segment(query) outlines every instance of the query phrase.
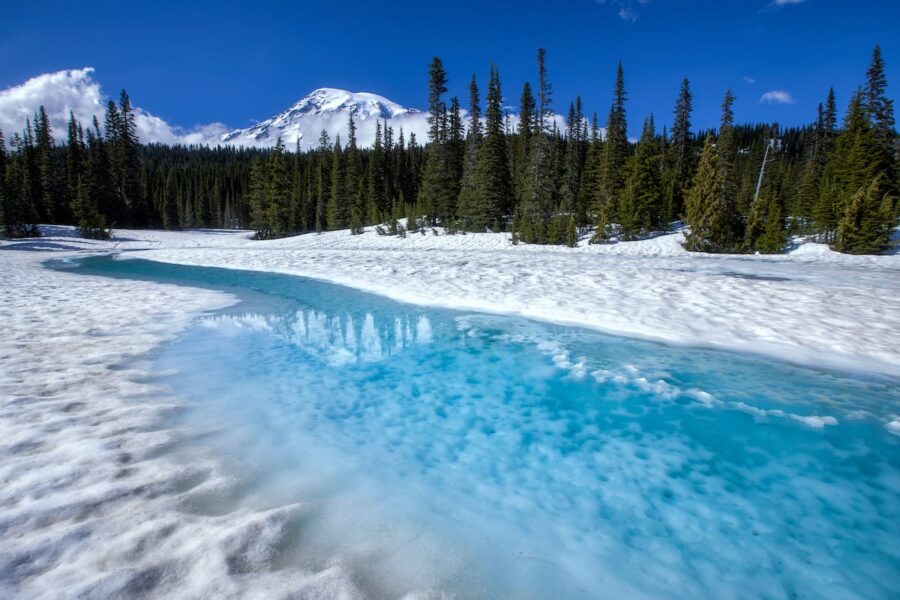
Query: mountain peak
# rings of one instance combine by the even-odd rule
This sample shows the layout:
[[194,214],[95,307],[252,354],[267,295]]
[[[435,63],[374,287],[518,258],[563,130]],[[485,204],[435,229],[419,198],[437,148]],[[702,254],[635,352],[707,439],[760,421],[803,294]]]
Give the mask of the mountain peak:
[[392,118],[405,114],[413,114],[421,111],[404,107],[383,97],[376,94],[364,92],[352,92],[335,88],[318,88],[305,96],[283,115],[294,111],[326,113],[346,112],[362,119],[371,118]]
[[356,122],[359,146],[368,146],[374,142],[376,121],[386,120],[393,129],[401,127],[408,133],[412,132],[423,136],[427,128],[426,121],[427,115],[423,111],[405,107],[379,95],[366,92],[352,92],[342,89],[322,87],[312,91],[283,112],[248,128],[236,130],[222,136],[222,143],[252,146],[271,146],[279,136],[289,145],[299,140],[302,150],[316,146],[323,130],[327,132],[332,142],[338,134],[346,142],[349,131],[349,119],[351,114]]

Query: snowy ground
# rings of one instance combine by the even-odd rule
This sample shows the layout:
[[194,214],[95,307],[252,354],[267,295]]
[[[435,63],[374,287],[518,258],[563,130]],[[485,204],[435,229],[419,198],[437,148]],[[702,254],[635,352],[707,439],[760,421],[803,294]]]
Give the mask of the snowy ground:
[[[234,302],[225,294],[166,285],[70,275],[45,269],[39,264],[57,253],[0,251],[0,320],[4,327],[0,343],[0,598],[141,597],[152,589],[154,597],[231,597],[275,598],[298,592],[309,598],[358,598],[348,577],[338,565],[316,573],[260,571],[268,552],[282,535],[282,524],[303,507],[288,506],[264,512],[235,511],[225,515],[188,514],[183,509],[185,494],[227,489],[232,483],[213,460],[200,456],[181,464],[161,456],[159,450],[178,441],[179,432],[159,429],[159,423],[174,407],[165,390],[149,384],[140,357],[181,331],[192,315]],[[58,249],[71,243],[41,240],[40,247]]]
[[900,375],[900,256],[848,257],[811,243],[779,257],[690,255],[680,247],[680,233],[641,242],[573,249],[511,246],[505,234],[456,235],[412,234],[405,239],[338,232],[263,242],[250,241],[246,233],[214,231],[179,232],[121,231],[109,243],[77,239],[70,228],[47,227],[44,238],[0,244],[0,324],[0,492],[0,596],[40,597],[66,589],[71,596],[133,596],[152,588],[158,594],[177,588],[182,596],[278,596],[281,590],[301,590],[305,597],[356,597],[353,581],[339,564],[317,573],[259,572],[267,551],[281,534],[281,524],[302,507],[290,506],[267,512],[223,515],[186,514],[178,507],[186,491],[230,485],[213,460],[199,458],[188,465],[174,463],[158,452],[179,435],[157,426],[174,405],[162,390],[148,384],[139,358],[182,330],[192,316],[233,301],[222,294],[160,284],[88,277],[43,269],[42,260],[100,252],[127,251],[127,256],[173,263],[271,271],[317,277],[410,302],[516,314],[677,343],[706,345],[771,355],[813,365],[843,367]]

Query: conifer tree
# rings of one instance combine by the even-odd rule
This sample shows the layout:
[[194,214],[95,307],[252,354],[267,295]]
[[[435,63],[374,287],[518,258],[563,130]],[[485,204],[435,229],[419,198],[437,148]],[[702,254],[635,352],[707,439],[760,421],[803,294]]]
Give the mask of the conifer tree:
[[448,178],[447,123],[446,107],[441,98],[446,91],[447,77],[441,59],[434,56],[429,71],[428,117],[429,131],[429,144],[426,150],[426,160],[423,172],[419,200],[424,204],[428,205],[431,219],[435,218],[434,210],[443,211],[444,198],[450,185]]
[[266,171],[266,180],[265,189],[268,230],[273,237],[283,236],[290,233],[291,175],[283,141],[279,136],[275,146],[269,156]]
[[571,248],[572,247],[576,247],[578,242],[576,219],[574,213],[569,215],[567,224],[566,237],[566,245]]
[[[13,151],[6,161],[3,204],[3,216],[4,236],[9,238],[30,237],[39,236],[38,221],[38,214],[33,198],[35,187],[32,181],[32,171],[28,163],[29,144],[27,139],[15,134],[11,140],[11,147]],[[31,125],[27,125],[25,132],[29,131]]]
[[477,184],[476,177],[478,162],[478,155],[482,140],[481,116],[479,91],[475,75],[473,73],[469,88],[470,95],[469,124],[466,138],[464,160],[460,190],[457,206],[458,214],[462,222],[463,227],[468,230],[472,229],[472,213],[473,207],[476,202]]
[[674,120],[671,132],[670,155],[670,172],[667,178],[667,198],[669,218],[673,220],[677,219],[682,212],[684,204],[684,192],[690,181],[690,175],[693,169],[693,154],[691,129],[692,96],[688,79],[684,77],[674,111]]
[[367,204],[369,208],[369,220],[374,223],[386,220],[390,209],[388,197],[385,163],[386,158],[382,135],[382,130],[380,122],[376,122],[376,131],[374,144],[369,156],[367,182]]
[[345,188],[342,194],[345,202],[351,234],[361,233],[362,221],[366,212],[365,207],[365,192],[368,185],[362,185],[362,175],[361,160],[357,144],[356,127],[352,112],[349,116],[348,127],[348,140],[344,154],[344,166],[343,181]]
[[109,237],[105,220],[99,211],[98,198],[95,192],[96,186],[92,179],[95,171],[89,161],[82,128],[75,120],[74,115],[70,113],[69,130],[69,138],[67,146],[67,168],[70,172],[67,175],[68,180],[73,182],[69,184],[70,193],[74,192],[71,203],[72,208],[80,234],[84,237],[98,239],[105,239]]
[[328,204],[331,190],[331,180],[329,166],[332,160],[330,144],[328,133],[323,129],[320,136],[317,160],[316,183],[315,231],[319,233],[328,228],[327,223],[326,208]]
[[301,233],[306,232],[306,192],[307,184],[304,161],[301,160],[301,144],[299,135],[295,141],[295,149],[293,155],[287,158],[290,171],[290,183],[291,189],[288,213],[288,232]]
[[851,98],[842,130],[836,139],[835,144],[825,168],[816,214],[818,225],[823,232],[825,241],[833,241],[836,227],[844,208],[861,188],[865,188],[874,177],[878,160],[878,156],[873,135],[864,104],[864,95],[859,89]]
[[40,218],[56,223],[71,223],[71,214],[61,189],[54,148],[55,142],[47,113],[42,104],[34,118],[34,136],[37,170],[37,178],[35,182],[39,190],[36,200]]
[[471,217],[474,230],[482,231],[503,220],[505,211],[511,206],[512,190],[503,121],[501,84],[498,70],[492,64],[491,68],[487,94],[485,136],[479,152],[476,179],[477,199],[472,208]]
[[893,100],[887,97],[886,90],[888,84],[885,73],[885,66],[880,47],[876,44],[873,54],[871,63],[867,73],[867,82],[865,92],[865,105],[871,125],[876,146],[883,155],[884,165],[879,165],[885,169],[892,169],[897,135],[893,107]]
[[105,134],[105,147],[108,158],[111,184],[113,193],[111,205],[107,207],[107,216],[110,220],[111,225],[127,223],[127,206],[125,202],[125,193],[122,188],[123,172],[125,168],[122,147],[122,126],[118,107],[114,101],[110,100],[107,104],[104,122]]
[[266,166],[262,157],[258,156],[254,158],[251,163],[249,187],[249,198],[251,210],[251,228],[255,230],[257,239],[268,239],[272,237],[272,232],[270,228],[268,199],[266,194],[267,180]]
[[122,90],[118,107],[111,99],[107,106],[105,129],[111,175],[115,197],[113,220],[117,222],[124,222],[131,226],[140,227],[147,226],[151,220],[150,210],[142,195],[140,183],[141,171],[138,140],[134,113],[127,92]]
[[570,214],[578,214],[578,200],[584,166],[584,146],[585,142],[584,117],[581,106],[580,96],[570,107],[567,119],[567,127],[565,153],[563,163],[564,170],[561,199],[562,210]]
[[654,122],[652,116],[644,122],[641,136],[631,161],[627,183],[622,195],[622,206],[620,212],[620,220],[624,239],[632,239],[659,228],[662,222],[663,214],[662,192],[660,180],[659,162],[661,158],[658,153],[660,146],[656,143]]
[[777,196],[772,195],[768,202],[762,235],[756,241],[756,250],[762,253],[768,254],[781,252],[784,248],[787,241],[787,234],[784,224],[784,217],[782,205]]
[[818,180],[816,187],[816,195],[813,208],[813,216],[816,227],[823,241],[831,242],[837,224],[838,204],[837,192],[838,180],[837,174],[838,168],[838,158],[835,154],[835,143],[837,136],[837,111],[834,90],[830,87],[822,119],[822,135],[818,150],[820,163],[818,167],[819,173],[814,174]]
[[735,156],[736,152],[735,141],[733,105],[736,98],[729,87],[726,91],[721,107],[722,110],[717,145],[725,186],[725,193],[729,198],[736,199],[737,193],[737,183],[735,169]]
[[451,225],[457,218],[458,213],[457,202],[459,196],[464,162],[465,148],[465,128],[462,121],[459,99],[453,96],[448,114],[445,156],[445,187],[441,192],[435,212],[436,219],[446,226]]
[[531,232],[531,236],[522,236],[527,243],[546,243],[550,241],[546,233],[555,203],[552,167],[552,133],[550,129],[552,118],[551,108],[552,98],[552,89],[547,76],[546,61],[546,50],[540,47],[537,54],[538,68],[538,108],[536,118],[536,130],[530,148],[531,154],[528,158],[528,173],[524,181],[525,187],[522,200],[523,218],[529,222],[526,230]]
[[520,96],[519,118],[516,130],[512,152],[512,166],[516,203],[520,205],[526,193],[530,189],[529,172],[529,167],[536,126],[536,102],[529,82],[523,83],[523,89]]
[[118,206],[112,176],[108,146],[103,139],[98,119],[94,117],[92,124],[94,129],[88,128],[87,137],[87,157],[90,173],[88,179],[91,188],[90,195],[97,202],[98,210],[103,217],[107,225],[112,226],[115,222],[116,216],[122,214],[117,211]]
[[883,248],[888,242],[890,229],[894,221],[894,212],[896,182],[891,179],[892,173],[879,147],[875,131],[865,105],[865,96],[861,90],[853,95],[845,120],[844,128],[836,139],[834,150],[826,167],[820,201],[821,205],[832,210],[831,217],[837,224],[834,237],[835,249],[849,253],[864,253],[877,252],[876,248]]
[[698,168],[685,199],[685,216],[691,230],[686,239],[685,247],[692,251],[720,253],[733,251],[736,247],[735,225],[736,215],[733,204],[727,198],[725,192],[725,184],[713,138],[710,133],[706,139]]
[[814,138],[811,146],[808,150],[804,161],[802,174],[797,195],[797,202],[795,208],[795,213],[801,224],[800,230],[805,232],[809,230],[815,206],[824,165],[823,148],[824,134],[824,109],[821,103],[817,106],[817,117],[813,133]]
[[834,140],[837,134],[837,112],[835,96],[833,86],[829,91],[826,101],[825,110],[823,114],[823,152],[827,155],[833,148]]
[[891,189],[885,173],[881,172],[866,186],[858,188],[846,204],[836,234],[835,249],[841,252],[856,254],[872,254],[881,252],[889,243],[891,227],[894,220],[894,206],[897,201]]
[[74,113],[70,111],[69,119],[67,127],[67,144],[65,156],[66,200],[73,205],[78,197],[78,182],[82,174],[82,169],[86,159],[86,150],[83,130],[75,118]]
[[622,64],[618,63],[613,103],[607,121],[606,139],[603,145],[603,153],[600,180],[595,201],[595,211],[598,216],[596,230],[593,240],[595,242],[608,240],[611,233],[610,227],[616,216],[618,201],[625,182],[624,168],[628,157],[628,146],[625,104],[626,97]]
[[350,217],[348,209],[348,198],[346,194],[345,173],[345,163],[339,135],[337,135],[332,150],[332,161],[330,171],[330,193],[327,208],[327,221],[329,230],[336,230],[348,227],[350,223]]
[[596,200],[598,196],[601,183],[603,151],[598,122],[598,115],[594,113],[591,124],[590,137],[588,141],[583,173],[577,201],[578,207],[578,225],[587,225],[596,220],[596,213],[591,218],[588,214],[591,210],[596,208]]

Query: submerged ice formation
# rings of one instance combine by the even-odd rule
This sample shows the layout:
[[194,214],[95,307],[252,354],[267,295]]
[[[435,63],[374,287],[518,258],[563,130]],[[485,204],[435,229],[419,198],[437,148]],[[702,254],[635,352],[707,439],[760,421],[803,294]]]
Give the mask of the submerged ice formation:
[[199,322],[200,327],[221,332],[226,335],[237,335],[246,331],[267,332],[289,343],[299,351],[332,367],[351,365],[359,361],[372,362],[385,360],[413,345],[428,344],[431,340],[431,326],[427,316],[421,315],[415,320],[399,317],[376,323],[375,316],[370,312],[355,322],[352,314],[332,315],[316,310],[310,309],[282,315],[253,313],[223,314],[206,317]]

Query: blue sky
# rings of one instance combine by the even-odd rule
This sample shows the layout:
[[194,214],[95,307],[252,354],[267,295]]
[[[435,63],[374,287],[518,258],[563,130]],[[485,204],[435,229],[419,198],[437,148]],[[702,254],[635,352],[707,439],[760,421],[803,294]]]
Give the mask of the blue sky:
[[[215,121],[241,127],[277,113],[314,88],[324,86],[375,92],[407,106],[425,107],[428,62],[433,55],[442,56],[449,74],[451,93],[466,99],[468,79],[474,71],[483,85],[491,60],[499,66],[506,98],[516,104],[524,80],[536,80],[535,49],[546,46],[555,110],[564,113],[576,94],[582,94],[587,112],[598,111],[602,120],[609,105],[616,63],[621,58],[625,69],[630,133],[637,135],[643,115],[655,113],[658,123],[668,124],[681,78],[690,77],[695,99],[695,126],[715,126],[725,88],[731,86],[737,97],[737,121],[777,121],[789,125],[811,121],[830,84],[834,84],[842,110],[851,91],[863,81],[873,46],[880,42],[887,63],[890,96],[900,99],[900,1],[782,0],[705,1],[693,0],[562,0],[555,2],[344,2],[228,2],[78,3],[6,4],[0,24],[0,87],[15,85],[36,74],[91,65],[107,94],[126,87],[137,105],[184,127]],[[769,98],[783,101],[761,102],[764,93],[782,91]]]

